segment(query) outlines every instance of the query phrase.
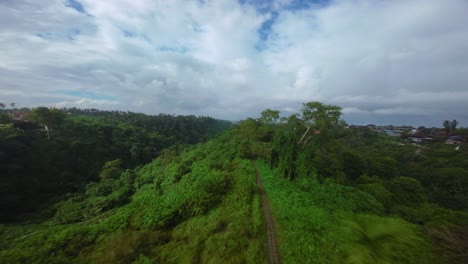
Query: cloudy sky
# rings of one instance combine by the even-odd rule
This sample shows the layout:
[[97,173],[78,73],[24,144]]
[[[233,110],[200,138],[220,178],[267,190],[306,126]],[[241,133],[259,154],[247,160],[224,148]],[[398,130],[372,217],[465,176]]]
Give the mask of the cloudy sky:
[[441,126],[444,119],[458,119],[461,126],[468,126],[468,0],[341,0],[331,1],[265,0],[217,1],[147,0],[0,0],[0,101],[29,107],[38,105],[127,110],[152,114],[163,113],[206,115],[231,120],[258,116],[261,109],[274,108],[286,115],[299,111],[302,102],[318,101],[343,107],[344,119],[350,123],[404,124]]

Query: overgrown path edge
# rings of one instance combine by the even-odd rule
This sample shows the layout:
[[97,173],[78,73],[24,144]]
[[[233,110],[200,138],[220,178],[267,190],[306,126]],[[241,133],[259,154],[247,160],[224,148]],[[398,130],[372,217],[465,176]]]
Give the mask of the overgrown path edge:
[[275,223],[272,216],[268,201],[263,188],[262,182],[256,161],[252,159],[252,163],[255,169],[256,177],[256,181],[261,197],[261,201],[265,220],[267,235],[268,263],[273,264],[281,263],[281,259],[279,253],[279,248],[278,243],[276,237],[276,232]]

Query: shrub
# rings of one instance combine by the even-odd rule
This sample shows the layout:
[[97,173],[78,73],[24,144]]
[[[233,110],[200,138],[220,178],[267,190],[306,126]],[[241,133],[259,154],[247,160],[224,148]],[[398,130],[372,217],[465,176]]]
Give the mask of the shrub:
[[393,199],[394,203],[398,205],[413,206],[417,206],[427,201],[427,197],[421,184],[418,180],[412,178],[406,177],[398,177],[391,180],[389,187],[390,191],[394,194]]

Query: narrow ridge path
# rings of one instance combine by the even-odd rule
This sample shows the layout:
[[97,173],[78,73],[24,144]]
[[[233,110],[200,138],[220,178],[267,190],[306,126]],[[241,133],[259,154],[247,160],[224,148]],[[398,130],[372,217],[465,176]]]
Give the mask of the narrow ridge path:
[[260,192],[261,196],[261,201],[264,214],[267,232],[268,263],[273,264],[281,263],[279,252],[279,248],[278,243],[276,237],[276,233],[275,224],[273,220],[267,198],[264,191],[257,164],[255,160],[253,160],[252,163],[255,169],[256,175],[256,182]]

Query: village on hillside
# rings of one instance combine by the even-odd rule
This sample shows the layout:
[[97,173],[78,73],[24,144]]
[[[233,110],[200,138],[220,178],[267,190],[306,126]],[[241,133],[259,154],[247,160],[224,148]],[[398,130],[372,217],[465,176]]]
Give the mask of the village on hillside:
[[350,129],[365,129],[376,132],[381,134],[385,134],[391,137],[399,138],[407,142],[421,144],[426,144],[434,142],[441,142],[445,141],[446,144],[451,144],[455,145],[464,144],[468,138],[467,133],[467,129],[463,128],[456,128],[458,123],[456,120],[450,121],[445,120],[443,124],[445,128],[435,128],[437,127],[428,128],[421,126],[417,128],[410,126],[396,126],[392,125],[380,126],[372,124],[366,125],[351,125],[347,127]]

